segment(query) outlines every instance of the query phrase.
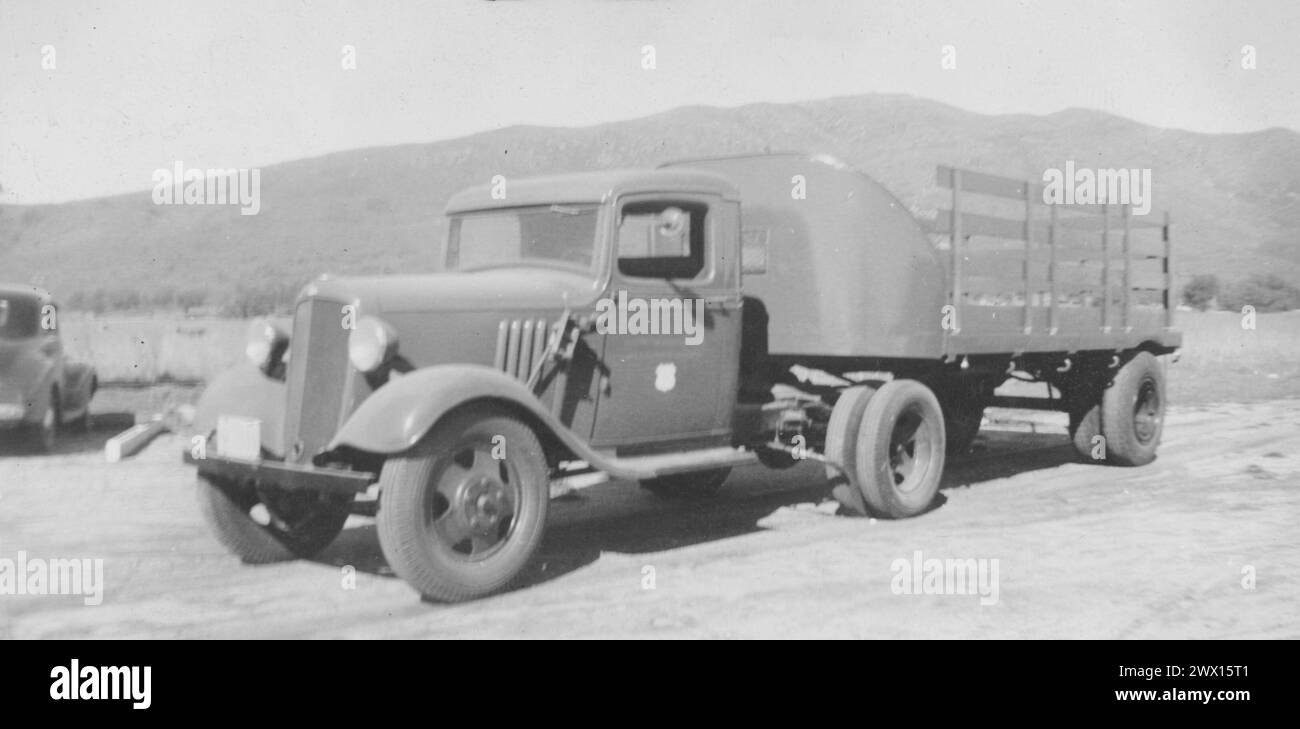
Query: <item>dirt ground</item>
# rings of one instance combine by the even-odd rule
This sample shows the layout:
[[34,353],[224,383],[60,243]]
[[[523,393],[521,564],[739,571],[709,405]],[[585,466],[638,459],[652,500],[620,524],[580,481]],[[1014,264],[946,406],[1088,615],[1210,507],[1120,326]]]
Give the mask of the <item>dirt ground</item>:
[[[64,442],[54,456],[0,453],[0,558],[103,558],[105,586],[102,605],[87,607],[79,596],[0,596],[0,638],[513,637],[561,638],[654,637],[1267,638],[1300,636],[1300,400],[1185,407],[1170,411],[1160,458],[1148,468],[1124,469],[1076,463],[1058,415],[994,412],[973,453],[951,462],[938,508],[912,520],[890,522],[835,516],[819,470],[810,464],[780,473],[757,468],[737,471],[717,499],[665,503],[627,483],[604,484],[552,502],[550,533],[524,587],[490,599],[452,606],[425,604],[386,568],[371,522],[355,517],[341,537],[316,560],[250,568],[224,553],[203,527],[194,501],[192,471],[180,463],[181,436],[163,436],[136,458],[110,467],[103,462],[102,442],[117,430],[106,428]],[[918,550],[924,558],[998,560],[998,600],[987,606],[972,594],[895,594],[895,559],[913,560]],[[145,394],[150,402],[184,400],[184,393]],[[99,406],[131,398],[108,393]]]

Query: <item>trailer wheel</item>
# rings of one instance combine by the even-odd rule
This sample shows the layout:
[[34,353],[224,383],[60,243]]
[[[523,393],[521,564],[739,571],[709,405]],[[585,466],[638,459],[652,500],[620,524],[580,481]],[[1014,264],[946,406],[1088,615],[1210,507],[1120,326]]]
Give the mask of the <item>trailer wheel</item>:
[[387,460],[380,475],[381,500],[377,520],[381,548],[392,570],[425,598],[450,602],[478,598],[506,588],[521,574],[542,541],[549,502],[549,471],[543,448],[532,429],[514,417],[488,405],[474,405],[446,417],[411,452]]
[[305,491],[289,492],[258,489],[250,484],[240,485],[200,475],[197,480],[198,499],[203,518],[219,542],[230,552],[248,564],[263,564],[312,557],[330,544],[341,531],[349,513],[348,504],[352,499]]
[[860,385],[844,389],[834,404],[827,426],[824,448],[824,453],[827,458],[843,467],[844,471],[830,466],[826,466],[826,473],[831,486],[832,495],[848,513],[860,516],[868,516],[867,505],[856,483],[856,447],[863,413],[877,388]]
[[668,499],[700,497],[707,497],[716,495],[723,485],[731,472],[731,468],[721,468],[702,472],[681,474],[639,481],[640,486],[658,497]]
[[1108,460],[1116,465],[1137,466],[1148,464],[1154,460],[1162,432],[1166,398],[1164,371],[1158,359],[1149,352],[1140,352],[1120,368],[1103,394],[1101,408],[1101,433],[1104,437]]
[[870,512],[883,518],[904,518],[916,515],[928,509],[937,494],[944,468],[946,447],[943,414],[937,398],[929,388],[916,380],[894,380],[881,387],[869,400],[863,412],[856,449],[856,473],[858,484]]

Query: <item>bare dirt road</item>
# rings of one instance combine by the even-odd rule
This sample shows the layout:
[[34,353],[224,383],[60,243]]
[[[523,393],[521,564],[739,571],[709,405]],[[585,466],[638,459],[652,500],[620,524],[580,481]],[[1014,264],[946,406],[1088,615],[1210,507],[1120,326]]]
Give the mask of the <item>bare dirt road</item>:
[[[952,461],[938,508],[918,518],[893,523],[836,516],[826,503],[819,469],[808,464],[786,472],[738,471],[716,500],[664,503],[626,483],[604,485],[552,503],[550,534],[526,586],[488,600],[453,606],[424,604],[385,566],[372,524],[358,518],[318,560],[249,568],[226,555],[205,530],[194,501],[192,472],[180,463],[181,437],[165,436],[134,460],[111,466],[102,462],[103,431],[68,440],[55,456],[0,455],[0,558],[103,558],[104,602],[87,607],[81,597],[0,595],[0,638],[148,637],[250,638],[261,637],[668,637],[1251,638],[1300,636],[1300,400],[1263,403],[1184,407],[1170,411],[1160,458],[1148,468],[1122,469],[1075,463],[1059,420],[1042,415],[1034,433],[985,428],[974,454]],[[924,558],[999,560],[996,603],[968,594],[895,594],[895,559],[913,560],[919,550]]]

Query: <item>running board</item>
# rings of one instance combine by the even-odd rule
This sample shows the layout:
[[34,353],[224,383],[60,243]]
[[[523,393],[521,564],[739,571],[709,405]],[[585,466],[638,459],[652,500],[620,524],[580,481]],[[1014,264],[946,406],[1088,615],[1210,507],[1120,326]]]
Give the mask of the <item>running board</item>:
[[605,456],[594,457],[589,460],[590,465],[616,478],[628,480],[645,480],[665,476],[721,468],[736,467],[758,463],[757,455],[753,451],[729,447],[720,447],[690,451],[627,457]]

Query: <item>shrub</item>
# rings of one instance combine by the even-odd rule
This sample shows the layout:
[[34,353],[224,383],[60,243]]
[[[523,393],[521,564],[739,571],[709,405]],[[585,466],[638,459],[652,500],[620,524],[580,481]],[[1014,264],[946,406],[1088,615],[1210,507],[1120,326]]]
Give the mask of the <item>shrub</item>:
[[1182,302],[1200,311],[1204,311],[1211,306],[1220,293],[1220,282],[1215,274],[1203,274],[1195,276],[1182,290]]
[[1220,298],[1221,305],[1225,309],[1237,311],[1247,305],[1253,306],[1258,312],[1273,312],[1300,309],[1300,288],[1288,283],[1277,274],[1254,274],[1225,288]]

